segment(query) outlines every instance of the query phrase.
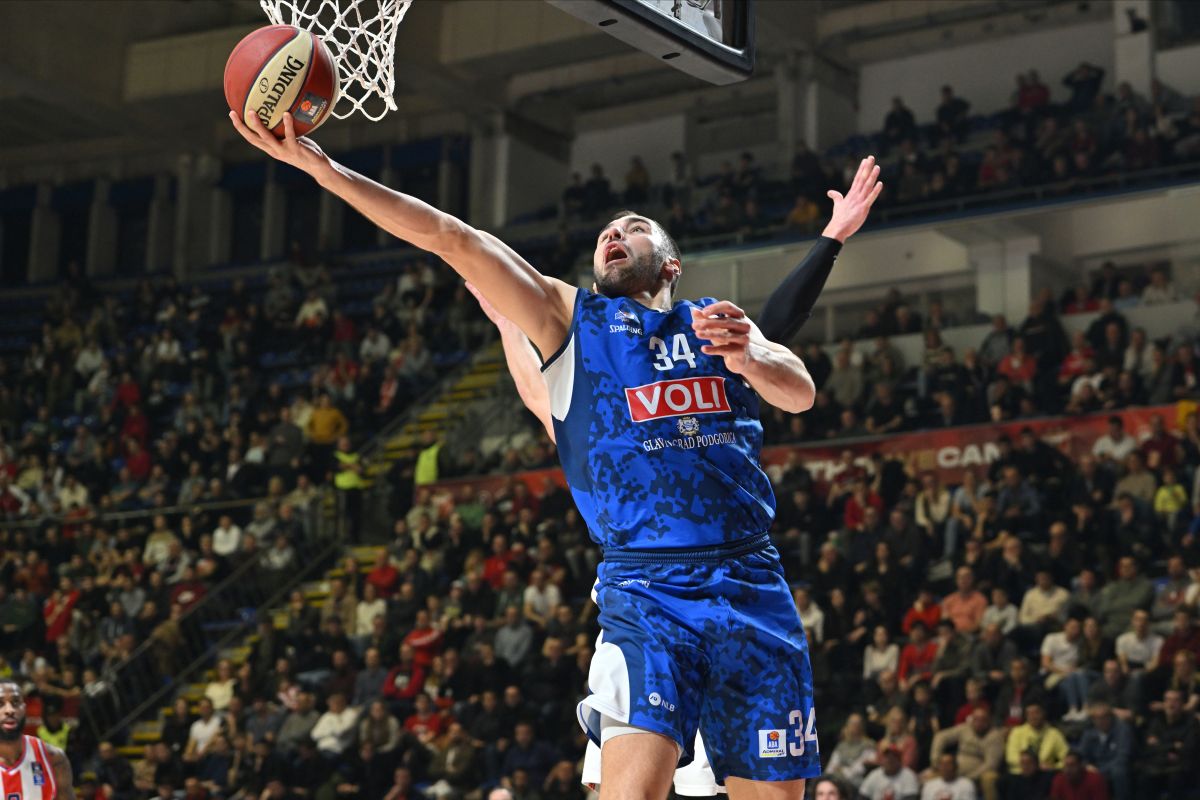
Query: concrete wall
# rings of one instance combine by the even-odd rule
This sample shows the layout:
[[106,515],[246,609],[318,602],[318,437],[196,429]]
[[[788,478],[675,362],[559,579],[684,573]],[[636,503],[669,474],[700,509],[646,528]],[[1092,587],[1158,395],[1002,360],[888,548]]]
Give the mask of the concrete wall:
[[1200,43],[1188,46],[1157,52],[1155,59],[1156,78],[1187,96],[1200,95]]
[[685,136],[685,119],[683,113],[602,129],[584,131],[577,134],[571,148],[570,171],[580,173],[586,182],[592,163],[600,163],[612,185],[613,190],[619,192],[624,189],[624,177],[629,168],[632,156],[640,155],[653,183],[662,183],[667,177],[672,152],[684,150]]
[[969,100],[975,113],[988,113],[1008,107],[1017,72],[1037,69],[1056,102],[1066,99],[1067,91],[1061,84],[1062,77],[1083,59],[1107,69],[1106,84],[1110,85],[1114,66],[1113,26],[1111,21],[1101,21],[980,42],[972,45],[867,64],[862,67],[859,98],[858,125],[860,131],[879,131],[894,96],[902,96],[920,123],[931,122],[940,99],[940,87],[947,83],[953,86],[957,94]]

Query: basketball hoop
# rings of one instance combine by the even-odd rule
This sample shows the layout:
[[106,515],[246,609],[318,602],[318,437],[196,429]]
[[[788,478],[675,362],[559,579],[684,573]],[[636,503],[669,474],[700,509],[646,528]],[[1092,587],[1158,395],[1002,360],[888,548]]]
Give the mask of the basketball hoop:
[[331,50],[339,69],[341,96],[331,113],[342,120],[358,112],[375,122],[397,108],[394,98],[395,45],[398,28],[413,0],[260,0],[260,4],[272,24],[290,25],[317,33]]

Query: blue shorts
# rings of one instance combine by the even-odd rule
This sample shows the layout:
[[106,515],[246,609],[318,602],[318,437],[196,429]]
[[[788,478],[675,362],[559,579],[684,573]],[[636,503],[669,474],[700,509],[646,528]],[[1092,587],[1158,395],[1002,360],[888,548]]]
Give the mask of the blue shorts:
[[682,750],[679,767],[691,763],[697,728],[701,732],[716,780],[723,785],[726,776],[777,782],[821,775],[812,689],[812,676],[805,635],[776,551],[765,533],[715,550],[681,552],[606,552],[595,590],[602,635],[588,674],[591,694],[579,703],[578,716],[589,737],[598,744],[602,716],[672,738]]

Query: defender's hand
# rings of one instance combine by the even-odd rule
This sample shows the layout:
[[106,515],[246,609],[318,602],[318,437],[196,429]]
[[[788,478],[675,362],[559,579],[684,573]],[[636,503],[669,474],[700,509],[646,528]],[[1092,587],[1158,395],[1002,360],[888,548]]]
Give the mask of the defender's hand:
[[872,205],[881,193],[883,185],[879,180],[880,168],[872,155],[862,160],[851,186],[844,196],[836,190],[827,191],[827,195],[834,203],[831,219],[821,235],[843,242],[861,228],[865,221]]
[[727,368],[732,372],[742,374],[751,360],[750,349],[750,324],[745,318],[745,312],[729,301],[721,301],[702,309],[692,308],[692,326],[698,338],[712,342],[700,348],[704,354],[722,357]]
[[255,126],[250,126],[233,111],[229,111],[229,116],[233,125],[240,135],[252,145],[276,159],[306,172],[315,177],[318,171],[329,166],[330,161],[318,145],[310,139],[296,136],[293,117],[290,113],[283,113],[284,138],[279,139],[255,116]]

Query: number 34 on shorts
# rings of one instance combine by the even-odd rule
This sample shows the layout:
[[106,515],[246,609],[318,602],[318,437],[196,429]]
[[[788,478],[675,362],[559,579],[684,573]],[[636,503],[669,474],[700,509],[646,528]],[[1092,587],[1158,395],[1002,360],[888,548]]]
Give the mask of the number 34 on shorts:
[[758,746],[760,758],[781,758],[789,756],[798,757],[804,755],[810,744],[813,750],[817,749],[818,738],[815,723],[815,709],[810,709],[806,722],[802,712],[794,709],[789,715],[789,725],[793,726],[791,731],[779,729],[758,730]]

